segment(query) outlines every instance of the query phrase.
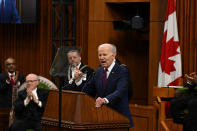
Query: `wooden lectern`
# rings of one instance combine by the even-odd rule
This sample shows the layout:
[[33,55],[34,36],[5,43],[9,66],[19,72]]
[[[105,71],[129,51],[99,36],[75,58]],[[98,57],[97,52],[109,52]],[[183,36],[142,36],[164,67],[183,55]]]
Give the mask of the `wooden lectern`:
[[[69,131],[73,130],[78,131],[78,130],[99,131],[129,131],[130,124],[128,118],[119,113],[107,106],[103,106],[100,108],[96,108],[95,105],[95,99],[82,92],[68,91],[62,91],[62,115],[61,130],[64,131]],[[58,110],[59,104],[59,91],[57,90],[51,90],[49,94],[44,113],[42,119],[42,130],[45,131],[58,131],[58,114],[59,108]]]

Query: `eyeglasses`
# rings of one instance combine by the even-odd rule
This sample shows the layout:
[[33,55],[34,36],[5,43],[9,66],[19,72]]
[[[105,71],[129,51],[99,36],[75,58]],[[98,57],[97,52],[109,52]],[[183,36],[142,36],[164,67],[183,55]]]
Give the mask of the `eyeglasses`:
[[12,65],[16,65],[16,63],[8,63],[5,65],[9,66]]
[[29,80],[25,82],[28,83],[32,83],[36,81],[39,81],[37,80]]

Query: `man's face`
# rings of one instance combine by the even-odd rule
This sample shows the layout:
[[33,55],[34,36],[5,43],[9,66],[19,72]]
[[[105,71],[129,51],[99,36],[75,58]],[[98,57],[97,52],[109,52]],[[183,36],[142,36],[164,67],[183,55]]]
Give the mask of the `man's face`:
[[39,82],[36,78],[35,76],[30,74],[30,76],[29,74],[26,78],[26,85],[28,89],[33,90],[38,86]]
[[7,71],[11,73],[15,72],[16,68],[16,63],[14,59],[7,59],[6,63],[6,67]]
[[115,53],[112,53],[111,50],[111,46],[107,45],[99,47],[98,52],[98,56],[101,66],[105,67],[103,68],[108,68],[112,63],[115,58]]
[[77,52],[71,52],[69,53],[68,54],[68,58],[69,64],[74,65],[72,66],[77,66],[81,61],[81,57],[79,56]]

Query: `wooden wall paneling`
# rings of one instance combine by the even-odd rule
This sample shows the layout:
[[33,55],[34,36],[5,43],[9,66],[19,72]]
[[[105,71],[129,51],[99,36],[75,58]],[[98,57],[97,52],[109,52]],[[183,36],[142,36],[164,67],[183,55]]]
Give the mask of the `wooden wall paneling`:
[[41,20],[40,27],[41,25],[40,32],[40,48],[38,53],[40,58],[36,61],[39,62],[42,64],[39,66],[39,70],[38,74],[48,78],[50,78],[49,71],[52,63],[51,54],[52,49],[51,36],[51,14],[52,14],[51,10],[52,4],[52,0],[49,0],[45,1],[40,1],[42,6],[41,11]]
[[150,0],[150,21],[155,21],[159,22],[158,21],[162,22],[165,21],[165,17],[167,4],[167,0]]
[[153,86],[157,85],[158,75],[158,66],[160,58],[161,45],[163,34],[164,33],[160,30],[163,30],[163,23],[159,22],[150,22],[150,38],[149,43],[150,41],[149,50],[149,57],[148,78],[148,104],[152,104],[153,88]]
[[76,27],[76,45],[80,46],[82,50],[81,53],[81,55],[83,63],[87,64],[88,62],[88,22],[89,14],[88,16],[89,8],[88,9],[89,5],[89,4],[88,0],[78,0],[75,2],[77,2],[76,6],[77,10]]
[[102,43],[106,42],[105,37],[105,31],[104,22],[89,22],[89,26],[88,39],[88,63],[92,68],[97,69],[97,68],[99,64],[97,52],[97,48],[100,43]]
[[131,131],[156,131],[157,117],[157,112],[155,107],[151,106],[144,106],[135,104],[131,104],[130,107],[131,113],[133,118],[134,124],[134,128],[131,128]]
[[106,6],[105,5],[104,0],[89,0],[89,21],[100,21],[104,19],[105,11]]

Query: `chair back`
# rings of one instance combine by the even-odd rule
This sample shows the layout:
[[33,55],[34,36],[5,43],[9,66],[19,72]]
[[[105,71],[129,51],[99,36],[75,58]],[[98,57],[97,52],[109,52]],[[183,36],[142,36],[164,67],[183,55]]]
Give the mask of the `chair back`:
[[[39,82],[38,88],[40,84],[41,88],[44,86],[46,86],[43,88],[47,87],[51,90],[52,89],[59,89],[57,87],[53,82],[46,78],[41,76],[38,76]],[[25,87],[26,89],[26,83],[24,83],[18,88],[18,92],[24,89]]]

